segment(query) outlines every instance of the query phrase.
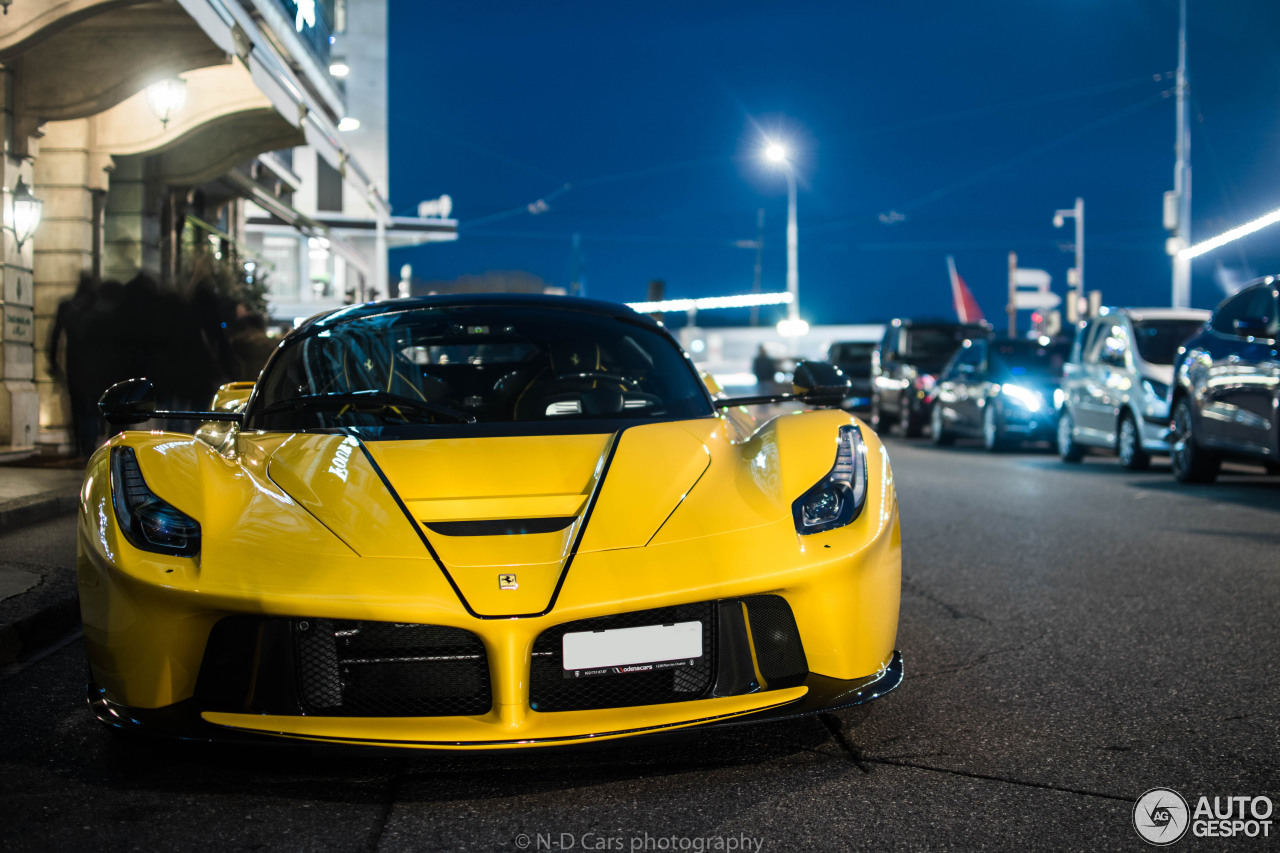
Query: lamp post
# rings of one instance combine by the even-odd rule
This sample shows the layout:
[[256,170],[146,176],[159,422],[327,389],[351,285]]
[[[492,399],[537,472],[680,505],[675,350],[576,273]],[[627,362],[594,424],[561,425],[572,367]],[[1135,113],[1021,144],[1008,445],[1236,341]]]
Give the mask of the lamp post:
[[787,149],[779,143],[770,143],[765,149],[765,156],[769,161],[780,165],[786,177],[788,186],[787,263],[787,292],[791,294],[791,300],[788,305],[787,319],[779,323],[778,332],[785,336],[801,336],[807,333],[809,327],[799,316],[798,263],[797,189],[794,165],[789,161]]
[[1065,218],[1069,217],[1075,220],[1075,266],[1068,278],[1070,292],[1067,307],[1067,321],[1074,325],[1080,318],[1080,299],[1084,291],[1084,200],[1078,196],[1072,209],[1056,210],[1053,220],[1054,227],[1061,228],[1065,223]]

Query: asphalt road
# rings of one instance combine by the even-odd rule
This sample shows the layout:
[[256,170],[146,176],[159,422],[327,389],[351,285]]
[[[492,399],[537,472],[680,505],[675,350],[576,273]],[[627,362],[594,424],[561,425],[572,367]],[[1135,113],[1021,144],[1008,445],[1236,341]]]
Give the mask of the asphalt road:
[[[681,742],[634,742],[604,750],[496,756],[341,757],[326,753],[183,748],[117,738],[93,722],[83,702],[83,648],[76,639],[0,681],[0,847],[7,849],[137,849],[516,850],[712,850],[716,849],[1147,850],[1130,823],[1134,802],[1145,790],[1165,785],[1187,797],[1265,794],[1279,801],[1280,597],[1280,478],[1230,473],[1215,487],[1176,487],[1165,466],[1131,475],[1102,457],[1069,468],[1043,452],[988,455],[973,446],[948,449],[890,440],[903,514],[904,582],[899,643],[907,663],[905,684],[876,703],[837,716],[732,729]],[[73,531],[69,519],[4,538],[0,547],[40,551]],[[1275,849],[1280,827],[1267,839],[1182,839],[1173,849]]]

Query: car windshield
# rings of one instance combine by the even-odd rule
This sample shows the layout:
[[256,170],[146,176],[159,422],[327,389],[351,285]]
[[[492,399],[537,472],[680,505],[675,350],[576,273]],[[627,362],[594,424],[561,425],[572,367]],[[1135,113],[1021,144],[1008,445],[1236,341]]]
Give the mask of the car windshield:
[[1177,348],[1194,334],[1203,325],[1202,321],[1182,319],[1155,319],[1132,322],[1137,352],[1146,363],[1157,365],[1171,365],[1176,355]]
[[871,354],[877,345],[873,342],[857,343],[846,343],[833,344],[829,351],[829,360],[841,368],[846,374],[854,377],[865,378],[869,377],[871,372]]
[[368,436],[445,423],[464,430],[485,424],[562,424],[610,420],[645,421],[693,418],[713,414],[703,386],[677,346],[660,331],[605,314],[557,308],[500,305],[419,307],[320,323],[285,344],[268,367],[248,419],[252,427],[271,430],[358,429]]
[[993,373],[1003,378],[1015,379],[1024,376],[1046,379],[1060,378],[1071,347],[1070,341],[1043,343],[1036,340],[995,342],[991,343],[991,358]]
[[905,359],[925,372],[938,372],[956,351],[965,339],[984,336],[985,328],[978,326],[945,325],[941,326],[913,326],[908,329]]

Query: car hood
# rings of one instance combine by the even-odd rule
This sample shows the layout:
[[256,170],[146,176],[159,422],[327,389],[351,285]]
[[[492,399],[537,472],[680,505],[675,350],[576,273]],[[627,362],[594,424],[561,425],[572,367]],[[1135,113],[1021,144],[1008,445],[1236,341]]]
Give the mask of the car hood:
[[1147,363],[1143,365],[1141,372],[1142,378],[1150,379],[1169,387],[1173,383],[1174,371],[1173,365],[1159,365]]
[[482,616],[538,613],[549,606],[575,544],[580,552],[640,547],[649,542],[707,469],[711,455],[706,444],[676,422],[636,426],[620,432],[582,435],[522,436],[361,442],[350,436],[297,434],[278,444],[267,465],[268,477],[359,555],[422,559],[425,545],[471,609]]

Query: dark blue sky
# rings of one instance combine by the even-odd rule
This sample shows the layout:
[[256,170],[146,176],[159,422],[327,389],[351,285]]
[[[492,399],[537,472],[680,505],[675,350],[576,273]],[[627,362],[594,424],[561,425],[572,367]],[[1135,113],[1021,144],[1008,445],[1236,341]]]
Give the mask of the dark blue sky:
[[[951,252],[989,320],[1003,317],[1007,251],[1016,250],[1022,265],[1048,269],[1060,293],[1073,257],[1060,249],[1072,230],[1052,228],[1053,211],[1086,198],[1086,282],[1111,304],[1169,304],[1170,278],[1160,200],[1173,181],[1174,101],[1166,73],[1176,68],[1177,0],[982,0],[978,2],[684,3],[475,2],[451,4],[390,0],[391,201],[398,212],[411,213],[419,199],[450,193],[461,225],[458,243],[395,251],[391,268],[409,262],[419,278],[442,279],[494,270],[524,270],[565,285],[572,271],[571,235],[581,233],[589,296],[624,301],[643,299],[649,278],[665,279],[668,298],[749,292],[755,252],[732,244],[755,236],[757,208],[767,210],[764,290],[785,289],[786,180],[758,157],[765,133],[790,140],[799,174],[801,313],[812,322],[864,322],[899,315],[951,315],[945,256]],[[1193,241],[1280,207],[1280,5],[1274,0],[1190,0],[1189,63],[1193,97]],[[1194,303],[1209,308],[1222,296],[1214,277],[1217,264],[1258,274],[1280,271],[1280,225],[1194,261]],[[523,209],[540,198],[550,209],[536,216]],[[892,210],[907,218],[889,225],[879,219]]]

